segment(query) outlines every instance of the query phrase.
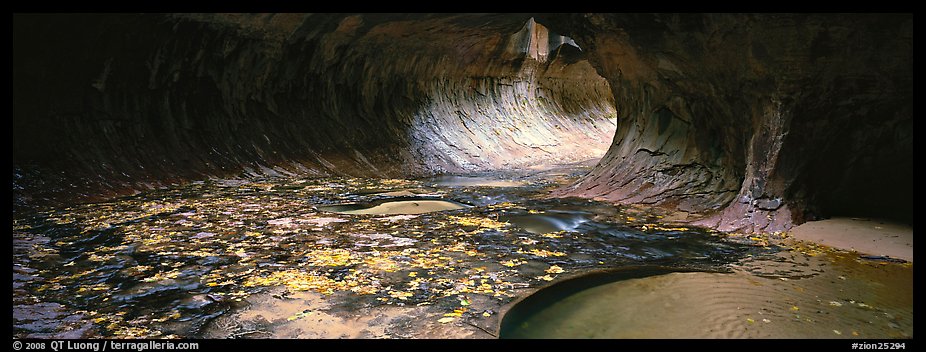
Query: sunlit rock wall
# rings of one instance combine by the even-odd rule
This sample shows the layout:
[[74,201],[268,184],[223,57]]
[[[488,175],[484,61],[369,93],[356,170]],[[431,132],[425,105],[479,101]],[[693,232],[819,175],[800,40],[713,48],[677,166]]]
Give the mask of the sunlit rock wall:
[[592,173],[554,195],[599,198],[618,202],[652,204],[689,214],[697,223],[726,230],[779,231],[809,219],[836,214],[912,218],[912,15],[896,14],[492,14],[470,15],[383,14],[361,15],[20,15],[14,16],[13,205],[95,200],[171,183],[241,173],[394,177],[519,167],[594,158],[608,151]]
[[18,15],[14,17],[14,206],[94,200],[195,179],[239,174],[298,175],[407,176],[528,166],[540,163],[567,162],[600,157],[609,146],[615,127],[613,100],[607,81],[600,77],[576,47],[522,15],[215,15],[111,15]]

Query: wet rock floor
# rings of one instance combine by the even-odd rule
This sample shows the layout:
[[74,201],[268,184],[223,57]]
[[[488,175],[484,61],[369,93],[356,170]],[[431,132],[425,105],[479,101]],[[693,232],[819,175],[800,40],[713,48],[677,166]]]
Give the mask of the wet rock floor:
[[[579,166],[563,166],[540,171],[420,179],[292,178],[214,179],[95,204],[13,214],[13,330],[16,337],[92,338],[96,337],[317,338],[497,338],[500,318],[514,301],[562,279],[586,272],[636,265],[655,265],[707,272],[743,271],[790,281],[812,276],[803,260],[831,250],[815,246],[788,244],[787,235],[745,236],[665,223],[662,216],[646,208],[617,206],[578,198],[546,199],[547,192],[587,170]],[[389,210],[446,203],[460,204],[454,209],[431,212],[367,214],[356,209],[390,205]],[[878,263],[896,271],[912,270],[911,264]],[[912,304],[909,324],[897,330],[912,336]]]

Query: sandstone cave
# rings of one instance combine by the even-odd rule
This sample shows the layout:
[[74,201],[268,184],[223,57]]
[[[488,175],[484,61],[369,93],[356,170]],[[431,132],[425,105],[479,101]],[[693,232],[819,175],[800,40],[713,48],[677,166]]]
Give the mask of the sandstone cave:
[[[284,14],[14,14],[13,19],[13,333],[19,338],[320,338],[669,337],[841,337],[912,338],[912,181],[913,15],[901,14]],[[599,290],[597,301],[624,291],[622,315],[652,302],[642,300],[641,285],[658,285],[692,293],[680,299],[701,300],[704,287],[735,292],[754,280],[772,280],[758,293],[786,297],[759,302],[731,294],[711,311],[657,311],[653,320],[582,321],[582,335],[556,325],[579,289]],[[692,318],[726,313],[700,331]],[[584,274],[607,270],[592,286]],[[867,292],[850,300],[833,292]],[[672,315],[674,329],[655,328]]]

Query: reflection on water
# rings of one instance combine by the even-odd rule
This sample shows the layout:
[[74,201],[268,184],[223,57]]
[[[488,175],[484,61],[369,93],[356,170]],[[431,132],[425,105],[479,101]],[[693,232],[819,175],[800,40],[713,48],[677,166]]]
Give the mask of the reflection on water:
[[524,229],[529,232],[537,234],[549,233],[561,231],[572,231],[576,229],[581,225],[589,221],[585,216],[589,213],[581,212],[551,210],[543,213],[520,215],[509,215],[502,217],[503,221],[508,221],[515,225]]
[[[434,180],[334,178],[299,179],[210,180],[95,204],[13,214],[13,330],[16,337],[74,338],[89,337],[203,337],[203,330],[219,318],[244,310],[249,298],[273,288],[318,293],[348,314],[358,307],[416,307],[434,310],[441,324],[455,324],[463,320],[487,325],[501,306],[518,297],[522,289],[543,286],[575,271],[633,265],[658,265],[699,270],[717,270],[748,256],[772,255],[780,250],[757,241],[731,238],[706,229],[665,227],[654,214],[583,199],[543,199],[544,194],[557,184],[546,174],[521,177],[517,186],[479,188],[436,186]],[[299,320],[309,313],[287,317],[267,317],[273,321]],[[215,330],[248,333],[240,327],[219,326]],[[446,211],[414,212],[417,208]]]
[[450,210],[463,209],[470,206],[461,203],[445,200],[423,199],[413,199],[411,200],[400,200],[379,202],[379,204],[373,205],[348,204],[325,206],[318,206],[319,210],[339,213],[344,214],[367,215],[388,215],[411,214],[419,214]]
[[498,179],[497,177],[487,176],[441,176],[429,179],[429,182],[435,186],[442,187],[517,187],[526,185],[528,182],[521,181]]
[[501,338],[863,338],[913,338],[912,302],[912,268],[889,264],[870,264],[856,258],[830,253],[819,257],[772,256],[765,260],[750,261],[748,265],[766,270],[770,267],[789,267],[792,271],[790,278],[757,276],[749,271],[738,270],[731,273],[681,272],[657,268],[632,269],[610,274],[610,278],[594,275],[574,279],[542,290],[519,303],[506,315],[501,328]]

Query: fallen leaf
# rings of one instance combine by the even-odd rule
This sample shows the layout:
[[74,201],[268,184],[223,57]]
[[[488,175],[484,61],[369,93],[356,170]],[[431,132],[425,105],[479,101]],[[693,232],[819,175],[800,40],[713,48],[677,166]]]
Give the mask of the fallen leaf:
[[447,317],[445,318],[438,319],[438,322],[444,324],[452,322],[456,319],[452,317]]
[[562,268],[556,265],[552,265],[548,269],[547,268],[545,272],[551,274],[556,274],[563,273],[564,271]]
[[311,311],[303,311],[287,318],[288,321],[293,321],[301,318],[306,317],[314,313]]

